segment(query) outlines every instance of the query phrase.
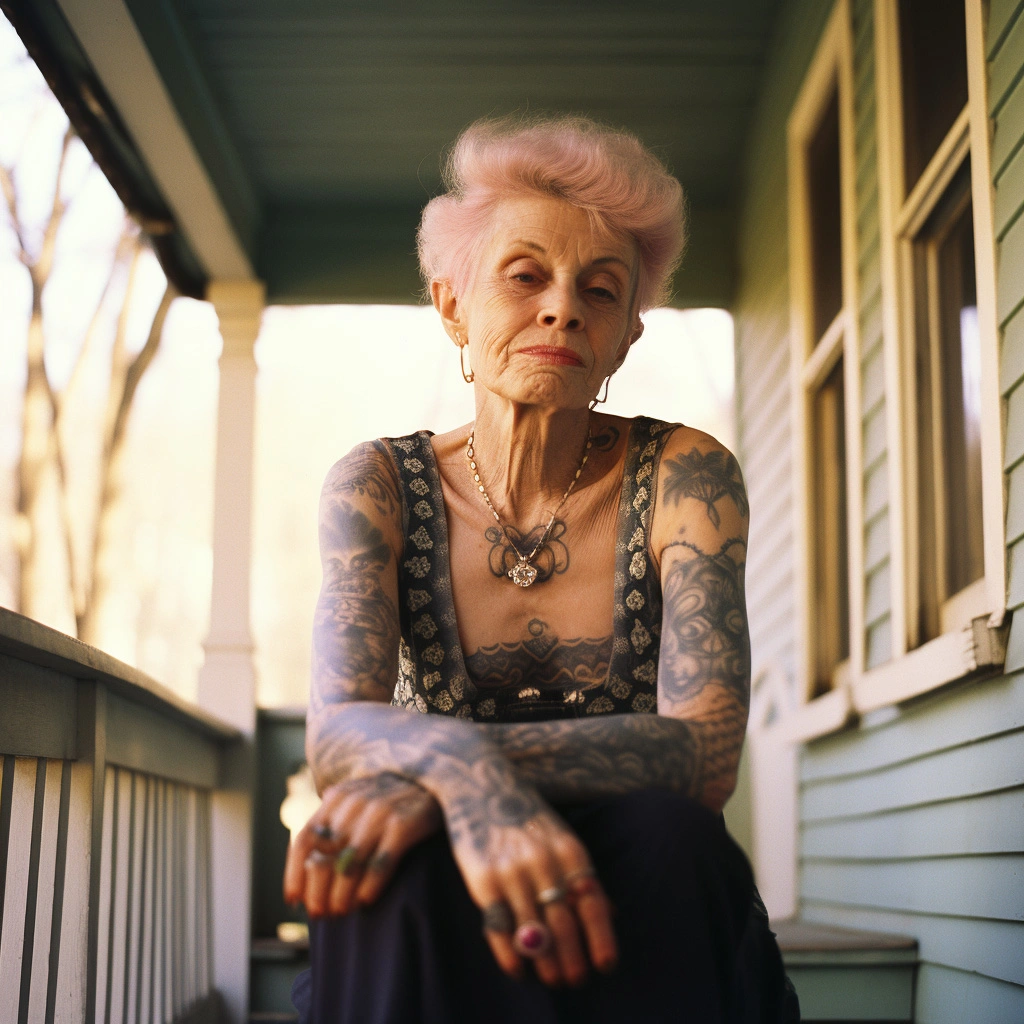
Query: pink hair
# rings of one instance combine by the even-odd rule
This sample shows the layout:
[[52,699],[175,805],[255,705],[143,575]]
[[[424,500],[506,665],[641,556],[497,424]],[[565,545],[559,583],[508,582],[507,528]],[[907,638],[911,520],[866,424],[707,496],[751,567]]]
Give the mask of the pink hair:
[[476,265],[495,207],[506,198],[532,194],[554,196],[587,211],[599,226],[635,239],[640,257],[637,282],[638,312],[666,302],[671,278],[680,260],[685,241],[685,202],[682,187],[658,159],[631,134],[615,131],[582,116],[539,118],[510,117],[477,120],[460,135],[448,158],[443,177],[446,192],[430,201],[424,209],[418,232],[419,261],[424,281],[447,280],[456,296],[471,288]]

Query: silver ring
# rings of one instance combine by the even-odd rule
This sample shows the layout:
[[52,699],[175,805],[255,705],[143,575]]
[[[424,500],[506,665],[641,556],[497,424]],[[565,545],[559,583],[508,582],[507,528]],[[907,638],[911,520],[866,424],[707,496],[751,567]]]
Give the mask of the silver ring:
[[317,848],[313,848],[307,856],[305,863],[307,867],[320,867],[333,865],[335,860],[335,854],[327,853]]
[[568,892],[564,886],[557,885],[546,888],[537,894],[537,903],[542,906],[563,901],[567,898]]

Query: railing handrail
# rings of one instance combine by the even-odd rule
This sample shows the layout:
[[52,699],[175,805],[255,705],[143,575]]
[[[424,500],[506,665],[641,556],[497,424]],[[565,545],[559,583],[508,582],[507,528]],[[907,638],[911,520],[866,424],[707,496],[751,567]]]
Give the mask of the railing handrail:
[[182,698],[143,672],[98,649],[16,612],[0,607],[0,652],[28,663],[55,670],[80,681],[95,681],[104,683],[109,691],[160,713],[220,742],[231,742],[242,738],[237,729],[194,704]]

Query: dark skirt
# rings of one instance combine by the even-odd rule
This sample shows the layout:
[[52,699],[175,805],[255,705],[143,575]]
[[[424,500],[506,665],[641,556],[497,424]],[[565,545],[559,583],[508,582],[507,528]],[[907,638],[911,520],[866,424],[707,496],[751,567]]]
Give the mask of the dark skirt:
[[409,852],[391,884],[375,905],[349,915],[314,921],[311,928],[312,969],[297,980],[292,997],[303,1024],[651,1024],[683,1021],[705,1024],[783,1024],[800,1017],[745,856],[726,831],[721,819],[691,800],[654,790],[557,808],[588,849],[615,912],[613,921],[620,949],[620,963],[610,975],[593,973],[581,989],[549,989],[531,975],[520,983],[501,973],[481,932],[480,912],[470,899],[443,832]]

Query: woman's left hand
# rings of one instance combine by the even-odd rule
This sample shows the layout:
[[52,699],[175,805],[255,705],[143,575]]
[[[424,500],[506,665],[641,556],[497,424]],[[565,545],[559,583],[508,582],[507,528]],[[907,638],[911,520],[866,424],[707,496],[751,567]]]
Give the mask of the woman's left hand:
[[321,805],[289,846],[284,879],[284,896],[288,903],[304,902],[310,917],[343,914],[375,902],[393,875],[402,856],[412,847],[435,832],[441,826],[441,811],[435,798],[416,783],[390,772],[334,784],[324,791]]

